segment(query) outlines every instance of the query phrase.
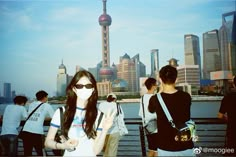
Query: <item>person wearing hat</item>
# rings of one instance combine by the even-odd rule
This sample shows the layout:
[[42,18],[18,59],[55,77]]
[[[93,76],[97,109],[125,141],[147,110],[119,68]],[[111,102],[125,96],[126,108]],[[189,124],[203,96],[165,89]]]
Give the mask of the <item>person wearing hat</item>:
[[[104,157],[112,157],[117,156],[117,153],[119,141],[121,137],[119,130],[118,124],[118,120],[117,116],[116,116],[113,121],[113,125],[112,126],[109,130],[106,137],[104,146],[103,151],[104,151],[103,156]],[[117,98],[117,96],[113,93],[109,93],[107,96],[107,100],[101,103],[100,103],[98,107],[100,111],[101,111],[106,115],[109,110],[111,110],[118,113],[116,114],[118,115],[119,112],[123,113],[123,111],[119,104],[116,102]]]

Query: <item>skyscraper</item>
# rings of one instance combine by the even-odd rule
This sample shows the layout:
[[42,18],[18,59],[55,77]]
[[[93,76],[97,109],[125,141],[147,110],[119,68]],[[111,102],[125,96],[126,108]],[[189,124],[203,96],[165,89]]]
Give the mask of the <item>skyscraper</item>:
[[4,83],[3,89],[4,87],[3,92],[3,96],[6,100],[10,100],[12,98],[11,93],[11,83]]
[[232,71],[233,75],[235,75],[236,73],[236,11],[234,11],[232,12],[226,13],[222,15],[222,25],[219,31],[220,41],[221,60],[222,64],[222,70],[227,71]]
[[[199,65],[199,66],[200,72],[201,70],[201,61],[200,54],[199,41],[199,37],[195,35],[191,34],[186,34],[188,35],[184,35],[184,43],[185,59],[185,65]],[[199,71],[200,79],[201,77],[201,72],[200,73]]]
[[159,50],[157,49],[152,49],[151,52],[151,77],[156,78],[157,79],[159,71]]
[[199,40],[198,36],[190,34],[184,36],[184,42],[185,58],[185,64],[188,65],[200,65],[200,55]]
[[140,60],[139,54],[136,54],[135,56],[131,58],[134,62],[136,71],[136,76],[135,80],[137,80],[136,83],[136,89],[139,89],[140,87],[139,82],[139,78],[141,77],[145,77],[146,75],[146,67]]
[[120,61],[118,65],[117,66],[117,77],[124,80],[128,83],[128,91],[132,93],[137,92],[138,90],[136,85],[138,80],[136,80],[136,71],[135,60],[132,60],[129,55],[125,53],[125,55],[121,57],[120,56]]
[[66,89],[68,82],[68,74],[67,74],[65,65],[63,64],[63,60],[61,64],[59,67],[57,77],[57,96],[66,96]]
[[101,80],[103,81],[110,80],[112,79],[113,73],[112,68],[110,66],[110,54],[109,37],[109,26],[110,26],[112,21],[111,16],[107,14],[106,9],[106,0],[103,0],[103,13],[99,18],[99,23],[101,27],[102,33],[102,67],[99,72]]
[[203,79],[210,79],[210,72],[217,71],[221,70],[221,65],[220,50],[219,39],[218,30],[211,30],[213,31],[209,31],[203,34]]

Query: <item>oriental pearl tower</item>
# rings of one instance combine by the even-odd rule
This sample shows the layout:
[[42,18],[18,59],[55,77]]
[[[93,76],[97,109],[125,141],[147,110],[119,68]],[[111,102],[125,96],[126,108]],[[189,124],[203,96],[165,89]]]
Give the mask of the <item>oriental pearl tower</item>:
[[109,16],[106,12],[106,0],[103,0],[103,13],[99,18],[99,23],[101,27],[102,37],[102,67],[99,72],[101,80],[103,81],[107,81],[111,80],[113,75],[113,71],[111,67],[110,66],[110,55],[109,38],[109,26],[110,26],[112,21],[111,16]]

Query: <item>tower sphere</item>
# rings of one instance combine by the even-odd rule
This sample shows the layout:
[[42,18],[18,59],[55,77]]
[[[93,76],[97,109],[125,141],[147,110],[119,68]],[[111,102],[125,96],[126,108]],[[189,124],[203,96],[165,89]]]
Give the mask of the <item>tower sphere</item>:
[[107,14],[102,14],[99,18],[99,24],[102,26],[110,26],[112,21],[111,16]]
[[103,79],[110,80],[111,79],[113,75],[113,71],[112,68],[108,67],[102,67],[99,72],[101,78]]

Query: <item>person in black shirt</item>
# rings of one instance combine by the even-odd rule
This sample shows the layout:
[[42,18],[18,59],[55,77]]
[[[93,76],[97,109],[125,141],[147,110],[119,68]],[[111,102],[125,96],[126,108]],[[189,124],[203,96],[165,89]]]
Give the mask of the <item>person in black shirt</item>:
[[[193,151],[193,144],[192,140],[186,141],[185,142],[175,141],[175,137],[177,132],[177,130],[172,127],[167,118],[157,98],[157,95],[155,95],[150,98],[148,109],[152,113],[156,112],[157,115],[158,137],[157,143],[158,147],[158,156],[194,156]],[[183,91],[179,91],[175,89],[175,84],[177,76],[177,72],[176,68],[169,65],[166,66],[162,67],[159,73],[162,92],[161,91],[161,95],[173,119],[175,124],[184,123],[190,119],[191,96],[187,93]]]
[[[236,94],[235,90],[224,96],[224,98],[222,99],[220,108],[218,114],[218,118],[223,119],[225,119],[227,122],[227,134],[226,147],[228,148],[232,148],[234,149],[234,153],[230,153],[226,155],[231,156],[236,156],[236,110],[235,108],[236,104],[235,97],[236,99]],[[236,85],[236,77],[234,77],[233,81],[234,89],[235,89]]]

